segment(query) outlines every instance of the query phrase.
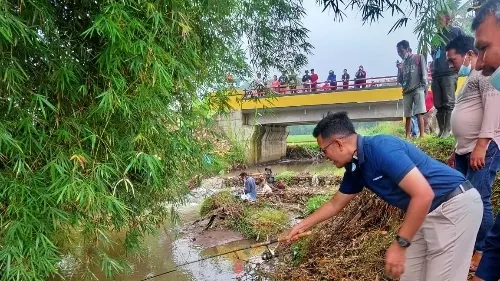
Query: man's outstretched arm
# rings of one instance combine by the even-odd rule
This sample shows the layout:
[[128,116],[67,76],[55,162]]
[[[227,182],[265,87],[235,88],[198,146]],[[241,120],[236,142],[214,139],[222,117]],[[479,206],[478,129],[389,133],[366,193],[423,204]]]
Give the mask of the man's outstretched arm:
[[317,224],[326,220],[338,214],[351,200],[355,198],[357,194],[345,194],[339,191],[335,195],[315,212],[306,218],[294,227],[289,233],[288,238],[289,239],[303,232]]

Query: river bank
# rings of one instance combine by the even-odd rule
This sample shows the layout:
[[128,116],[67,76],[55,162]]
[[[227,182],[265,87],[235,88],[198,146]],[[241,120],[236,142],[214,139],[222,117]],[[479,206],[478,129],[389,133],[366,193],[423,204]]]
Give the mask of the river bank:
[[[402,221],[403,215],[399,210],[389,206],[370,192],[364,191],[337,217],[317,226],[313,230],[313,235],[289,245],[280,245],[277,250],[279,254],[278,261],[271,274],[275,280],[391,280],[386,277],[384,270],[384,257],[386,249],[392,242]],[[272,206],[278,212],[286,212],[296,219],[293,223],[273,232],[274,235],[285,235],[289,227],[298,222],[300,218],[315,210],[334,193],[341,178],[341,170],[336,171],[331,168],[338,175],[329,175],[283,172],[277,174],[277,178],[286,179],[290,183],[289,188],[267,197],[259,198],[257,206]],[[446,163],[454,145],[452,138],[444,139],[430,136],[422,140],[414,140],[415,145],[428,154],[442,162]],[[295,153],[297,159],[303,159],[304,155],[308,155],[317,150],[317,145],[313,143],[295,144],[289,148],[289,153]],[[280,223],[269,216],[266,224],[261,225],[249,232],[242,232],[235,223],[228,223],[223,226],[238,231],[248,237],[260,230],[259,227],[266,227]],[[499,195],[500,191],[500,182],[497,178],[493,188],[493,200],[496,210],[500,207]],[[331,184],[324,185],[318,184],[315,179],[320,177],[332,178]],[[239,217],[240,213],[233,213],[229,218],[229,222],[237,222],[245,218]],[[310,159],[327,166],[332,164],[323,162],[316,155]],[[253,216],[252,207],[243,215],[247,218]],[[290,200],[290,198],[301,198],[298,200]],[[289,208],[291,203],[295,208]],[[303,196],[293,195],[302,193]],[[235,180],[229,178],[224,181]],[[312,202],[316,203],[314,207]]]

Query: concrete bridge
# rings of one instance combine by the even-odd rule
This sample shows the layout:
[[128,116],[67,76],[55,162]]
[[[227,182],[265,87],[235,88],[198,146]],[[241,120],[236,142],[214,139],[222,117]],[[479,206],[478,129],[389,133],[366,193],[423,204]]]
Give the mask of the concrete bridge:
[[[313,92],[300,90],[293,93],[288,92],[282,95],[277,94],[270,97],[250,97],[250,92],[239,91],[230,97],[229,104],[233,110],[228,115],[219,116],[217,120],[228,136],[239,142],[244,144],[248,163],[255,163],[279,160],[286,155],[287,140],[288,132],[287,127],[291,125],[304,124],[315,124],[330,112],[347,111],[351,119],[356,122],[387,121],[403,120],[403,111],[401,87],[396,85],[382,85],[378,87],[354,88],[338,90],[328,89]],[[465,79],[461,78],[459,82],[458,89],[463,85]]]

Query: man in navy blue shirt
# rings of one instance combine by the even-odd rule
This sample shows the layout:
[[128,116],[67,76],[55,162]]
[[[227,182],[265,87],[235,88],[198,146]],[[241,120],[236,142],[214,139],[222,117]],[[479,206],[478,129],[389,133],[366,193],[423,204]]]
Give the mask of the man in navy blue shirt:
[[239,177],[243,180],[244,184],[244,188],[243,192],[245,196],[246,199],[252,200],[256,200],[257,196],[257,189],[255,179],[247,174],[246,172],[242,172]]
[[430,157],[410,143],[396,137],[384,135],[372,136],[363,136],[356,134],[353,124],[344,111],[329,115],[319,122],[313,133],[322,152],[337,167],[346,169],[339,191],[326,203],[314,213],[295,226],[289,233],[289,239],[293,240],[296,235],[325,220],[337,215],[365,186],[388,203],[401,209],[406,213],[404,221],[397,234],[397,238],[387,251],[385,262],[387,272],[394,278],[399,278],[403,281],[423,281],[428,280],[451,281],[463,281],[467,279],[470,256],[473,251],[474,243],[481,221],[483,210],[482,201],[478,192],[465,178],[461,173]]

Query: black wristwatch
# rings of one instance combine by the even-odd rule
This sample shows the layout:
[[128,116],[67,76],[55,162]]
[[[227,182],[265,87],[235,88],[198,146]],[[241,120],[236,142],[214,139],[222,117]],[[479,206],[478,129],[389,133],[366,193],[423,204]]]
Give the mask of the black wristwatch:
[[412,243],[408,240],[404,238],[399,236],[398,234],[396,237],[396,240],[401,247],[404,248],[408,248],[411,244]]

